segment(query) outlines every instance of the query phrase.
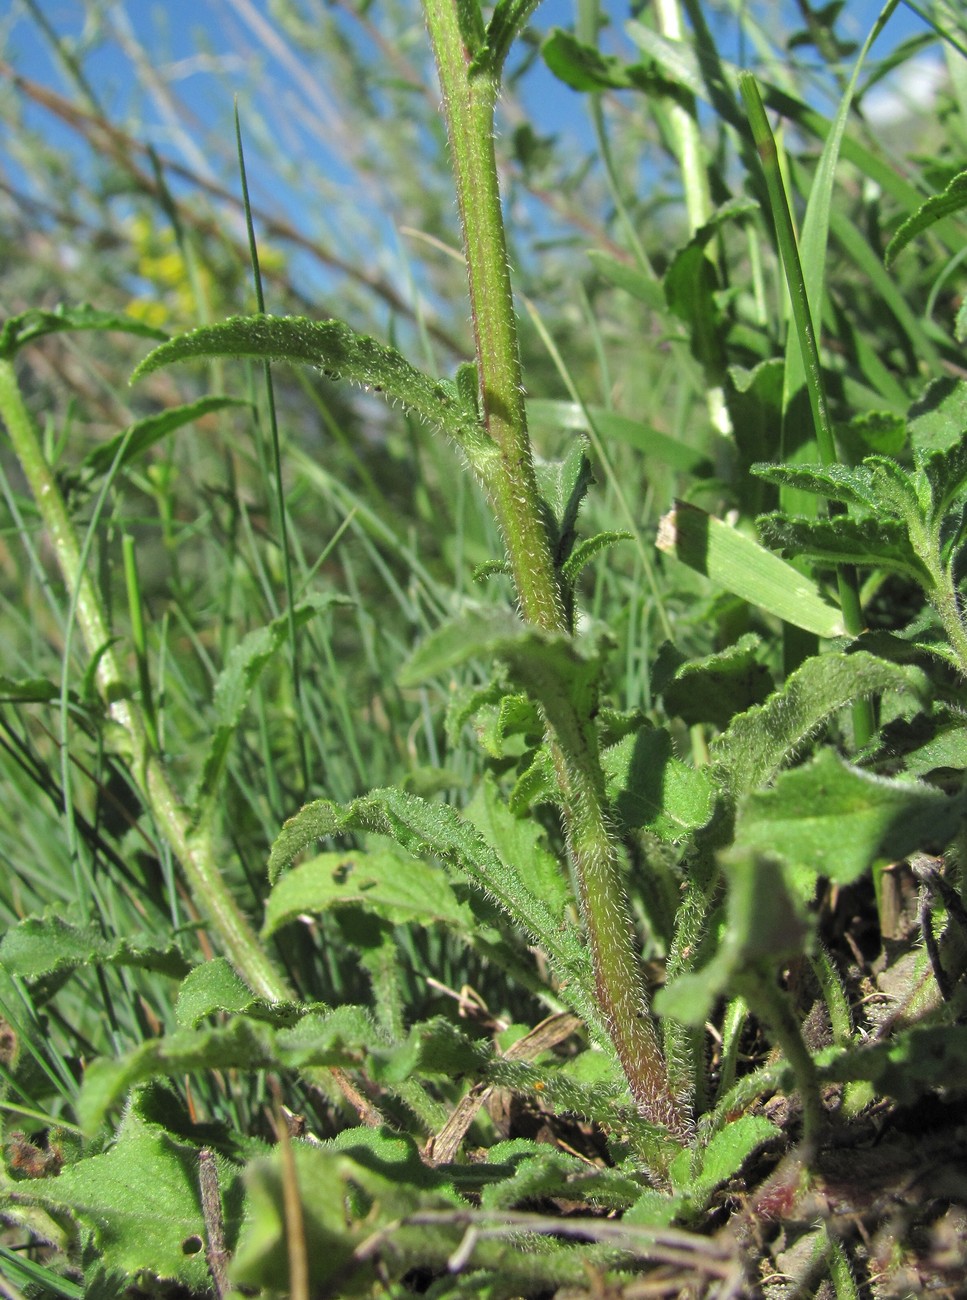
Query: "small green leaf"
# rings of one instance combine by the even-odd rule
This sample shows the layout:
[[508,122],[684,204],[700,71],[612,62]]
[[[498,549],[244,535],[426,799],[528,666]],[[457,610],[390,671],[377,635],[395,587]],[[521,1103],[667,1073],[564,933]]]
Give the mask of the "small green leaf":
[[944,218],[967,208],[967,170],[952,178],[943,192],[928,199],[908,218],[901,224],[891,240],[884,254],[885,266],[891,266],[901,251],[916,237]]
[[822,496],[828,499],[859,506],[875,513],[881,506],[874,488],[872,471],[865,466],[850,467],[839,464],[823,465],[785,464],[769,464],[757,463],[750,466],[750,473],[775,485]]
[[888,455],[896,455],[901,452],[907,442],[907,429],[905,420],[892,411],[866,411],[853,416],[847,427],[848,434],[856,438],[868,450]]
[[507,611],[485,610],[471,612],[443,626],[420,646],[400,673],[401,684],[414,685],[430,676],[439,675],[472,658],[497,659],[504,665],[509,680],[542,707],[546,718],[558,734],[565,748],[593,744],[589,720],[596,706],[597,682],[602,668],[599,659],[582,657],[570,636],[549,635],[524,625]]
[[[211,1286],[204,1248],[186,1249],[186,1243],[204,1243],[206,1232],[199,1199],[198,1148],[171,1136],[159,1125],[146,1123],[133,1107],[126,1115],[115,1142],[108,1152],[84,1158],[63,1169],[59,1176],[30,1184],[30,1192],[50,1211],[68,1215],[81,1224],[102,1265],[133,1283],[145,1273],[161,1282],[176,1282],[193,1293],[203,1293]],[[230,1205],[236,1169],[216,1156],[225,1200]]]
[[792,557],[808,557],[825,566],[844,564],[882,569],[909,577],[923,586],[930,586],[930,576],[913,549],[905,525],[891,520],[866,519],[856,520],[844,515],[826,519],[789,519],[777,512],[759,518],[756,522],[763,542],[775,550]]
[[967,487],[967,433],[960,440],[946,449],[924,455],[920,458],[920,467],[929,485],[931,498],[931,515],[933,520],[940,520],[952,505],[964,492]]
[[759,1115],[741,1115],[715,1134],[707,1146],[696,1151],[686,1149],[670,1164],[669,1173],[674,1191],[688,1200],[691,1208],[700,1209],[705,1207],[716,1189],[737,1175],[748,1158],[766,1144],[782,1136],[782,1131],[766,1117]]
[[495,779],[487,773],[474,798],[465,810],[466,816],[505,862],[513,863],[522,883],[532,894],[546,902],[552,913],[562,917],[573,900],[566,868],[544,845],[544,830],[535,818],[516,816],[502,798]]
[[138,1084],[157,1077],[218,1069],[256,1070],[318,1066],[357,1067],[367,1052],[379,1043],[379,1035],[366,1011],[348,1004],[324,1013],[307,1013],[293,1027],[276,1029],[245,1014],[234,1017],[222,1026],[180,1030],[165,1037],[149,1040],[119,1059],[99,1058],[87,1068],[78,1101],[78,1120],[87,1133],[96,1133],[110,1108]]
[[167,339],[166,332],[123,314],[100,310],[88,305],[73,307],[61,305],[52,310],[31,309],[13,317],[8,317],[0,328],[0,357],[10,360],[22,346],[53,333],[72,331],[115,331],[158,340]]
[[916,667],[894,664],[862,650],[851,654],[829,653],[808,659],[768,701],[735,718],[726,733],[713,743],[713,755],[728,787],[738,799],[772,779],[783,764],[836,712],[857,700],[884,691],[900,691],[918,695],[927,693],[927,677]]
[[806,882],[819,874],[843,885],[852,882],[879,860],[899,861],[920,848],[940,855],[960,828],[967,810],[963,797],[950,798],[934,788],[920,783],[875,777],[845,763],[832,750],[824,749],[809,763],[779,775],[773,788],[752,794],[741,806],[735,836],[736,851],[778,854]]
[[258,316],[232,318],[175,338],[149,353],[133,373],[132,382],[171,363],[222,356],[249,357],[315,366],[335,378],[344,378],[378,391],[442,429],[460,443],[479,472],[497,451],[480,424],[475,409],[463,399],[452,381],[434,379],[413,368],[398,351],[356,331],[340,320],[316,321],[301,317]]
[[119,467],[123,467],[133,462],[146,450],[174,431],[209,414],[231,407],[249,406],[248,402],[224,396],[207,396],[190,403],[170,408],[158,414],[138,421],[89,453],[82,463],[81,472],[95,476],[109,471],[120,453]]
[[661,282],[652,275],[647,274],[626,261],[621,261],[600,249],[590,249],[587,254],[598,273],[613,286],[621,289],[653,310],[663,312],[668,305]]
[[547,66],[556,77],[574,90],[585,92],[597,92],[609,89],[637,89],[650,93],[678,96],[681,90],[676,82],[644,64],[629,64],[613,56],[603,55],[595,48],[580,42],[568,32],[556,27],[543,42],[541,52]]
[[486,45],[490,52],[490,69],[495,78],[499,76],[512,44],[540,3],[540,0],[498,0],[494,7],[486,32]]
[[622,541],[634,540],[634,534],[626,531],[612,531],[599,533],[583,540],[576,545],[561,568],[561,576],[571,587],[575,584],[580,573],[597,555]]
[[267,937],[305,913],[317,915],[338,907],[357,906],[395,925],[413,922],[424,925],[442,923],[464,933],[473,932],[475,923],[472,911],[457,899],[443,871],[389,848],[364,852],[323,853],[286,873],[273,888],[267,901],[263,935]]
[[672,716],[678,716],[689,726],[708,722],[723,730],[735,715],[763,702],[774,686],[770,671],[755,657],[760,639],[749,633],[722,652],[699,659],[683,661],[675,670],[670,680],[659,685],[658,677],[663,659],[661,651],[653,673],[653,688],[661,694],[667,712]]
[[967,427],[967,380],[944,377],[931,382],[908,412],[908,425],[911,444],[915,452],[925,453],[946,449],[960,442]]
[[56,916],[29,917],[7,931],[0,945],[0,962],[11,973],[29,979],[72,970],[89,964],[138,967],[180,978],[191,968],[189,963],[174,941],[162,947],[142,937],[112,940],[106,939],[97,926],[76,926]]
[[574,438],[563,459],[549,462],[535,457],[535,471],[542,503],[553,520],[559,564],[569,552],[580,507],[590,485],[594,482],[586,452],[587,442],[582,438]]
[[184,979],[179,989],[175,1009],[177,1022],[184,1027],[193,1028],[210,1015],[218,1013],[241,1014],[275,1025],[293,1024],[311,1008],[295,1003],[271,1003],[257,997],[244,983],[226,959],[219,957],[195,967]]
[[647,829],[665,842],[678,843],[708,821],[713,808],[714,790],[707,774],[674,758],[670,734],[664,728],[644,727],[603,751],[602,765],[614,814],[623,829],[629,831]]
[[817,585],[797,570],[744,534],[687,503],[677,502],[675,508],[662,519],[656,544],[660,550],[678,559],[732,593],[795,626],[827,638],[844,635],[841,613],[822,599]]
[[230,745],[254,689],[264,669],[289,637],[293,623],[298,630],[325,608],[350,602],[338,596],[317,596],[300,604],[291,615],[283,614],[265,626],[248,633],[228,654],[225,666],[216,683],[213,700],[215,720],[207,752],[192,800],[195,820],[199,823],[212,812],[227,760]]
[[655,995],[655,1010],[661,1015],[668,1015],[688,1025],[703,1026],[720,996],[742,994],[746,980],[755,981],[763,969],[773,970],[792,957],[801,955],[808,928],[802,904],[788,884],[780,864],[753,853],[738,853],[729,855],[726,873],[728,883],[727,916],[722,943],[712,960],[698,970],[678,976]]

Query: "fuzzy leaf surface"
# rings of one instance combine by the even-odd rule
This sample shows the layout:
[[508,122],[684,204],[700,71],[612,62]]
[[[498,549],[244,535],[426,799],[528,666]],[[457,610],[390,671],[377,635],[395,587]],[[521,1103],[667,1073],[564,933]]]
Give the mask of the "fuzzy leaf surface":
[[603,751],[602,765],[614,814],[623,828],[629,831],[647,829],[667,843],[679,842],[708,821],[713,808],[714,788],[707,774],[674,758],[671,736],[664,728],[644,727]]
[[153,942],[137,938],[111,940],[104,937],[97,926],[76,926],[56,916],[29,917],[7,931],[0,945],[0,962],[10,973],[29,979],[74,969],[89,964],[140,967],[177,978],[184,976],[190,968],[190,964],[174,941],[163,947]]
[[746,1160],[764,1145],[782,1135],[780,1129],[763,1115],[741,1115],[715,1134],[707,1146],[696,1151],[685,1149],[672,1163],[668,1171],[674,1192],[687,1199],[696,1208],[703,1208],[716,1189],[738,1174]]
[[391,849],[323,853],[286,873],[274,886],[267,901],[263,936],[268,937],[303,913],[318,915],[337,907],[358,906],[394,925],[412,922],[423,924],[441,923],[465,933],[473,930],[475,922],[471,909],[459,901],[442,870]]
[[682,718],[686,725],[709,722],[723,730],[735,715],[763,702],[773,688],[774,683],[768,669],[755,657],[759,641],[754,635],[748,634],[721,652],[700,659],[680,661],[669,679],[659,686],[659,675],[669,659],[670,651],[660,652],[653,673],[653,687],[661,694],[667,711]]
[[866,519],[858,520],[843,516],[818,520],[790,519],[777,512],[759,518],[756,523],[763,542],[771,548],[788,556],[812,558],[823,565],[850,564],[862,567],[880,568],[912,578],[922,584],[930,582],[928,574],[911,545],[906,527],[900,523],[889,520]]
[[276,1030],[243,1014],[216,1028],[186,1029],[146,1042],[119,1059],[100,1058],[93,1062],[85,1073],[78,1104],[79,1123],[89,1133],[96,1132],[110,1107],[120,1101],[133,1086],[158,1076],[219,1069],[260,1070],[274,1068],[302,1068],[310,1066],[358,1066],[368,1049],[378,1042],[378,1035],[368,1015],[356,1006],[343,1006],[331,1012],[306,1014],[292,1029]]
[[801,954],[808,929],[803,906],[790,886],[780,864],[753,853],[730,854],[727,869],[728,892],[724,936],[715,956],[702,968],[679,975],[655,995],[655,1011],[696,1027],[704,1025],[719,997],[742,995],[745,978],[755,978],[761,970],[774,971],[781,963]]
[[414,368],[397,350],[358,332],[340,320],[315,321],[304,317],[259,316],[230,318],[215,325],[206,326],[166,342],[147,355],[134,372],[132,382],[169,364],[220,356],[247,357],[309,365],[321,369],[333,378],[344,378],[380,392],[454,437],[466,450],[486,454],[494,446],[481,428],[476,412],[465,401],[452,381],[433,378]]
[[183,981],[179,989],[175,1010],[177,1022],[184,1027],[193,1028],[210,1015],[224,1013],[243,1015],[275,1025],[293,1024],[311,1007],[293,1003],[271,1003],[256,996],[241,979],[226,958],[218,957],[194,967]]
[[951,798],[928,785],[870,775],[844,762],[832,751],[824,748],[811,762],[779,775],[773,788],[753,793],[741,807],[734,842],[738,851],[776,853],[796,872],[823,876],[843,885],[853,881],[878,860],[900,861],[919,848],[940,854],[955,835],[967,811],[963,797]]
[[713,755],[733,796],[740,798],[773,778],[778,770],[836,711],[859,699],[884,691],[904,691],[918,696],[926,691],[927,677],[916,667],[894,664],[862,650],[851,654],[832,653],[809,658],[766,702],[735,718],[726,733],[713,744]]
[[547,954],[559,978],[567,981],[567,996],[576,1010],[588,1023],[597,1024],[589,957],[576,933],[561,929],[560,920],[545,899],[536,897],[524,884],[515,865],[506,863],[470,823],[445,804],[433,804],[394,788],[375,791],[343,807],[321,799],[309,804],[284,825],[269,858],[269,878],[274,881],[293,859],[320,838],[355,831],[373,831],[390,837],[418,859],[429,854],[441,860],[491,900],[517,925],[526,930]]
[[931,501],[931,512],[934,519],[942,517],[956,499],[962,495],[967,487],[967,434],[947,449],[922,456],[921,469],[929,485]]
[[562,917],[573,900],[566,869],[543,844],[544,830],[534,818],[516,816],[504,801],[492,776],[487,773],[465,815],[505,862],[513,863],[521,882],[533,895],[546,903],[553,914]]
[[967,208],[967,170],[953,177],[944,190],[928,199],[908,218],[901,224],[891,240],[884,254],[885,266],[891,266],[901,251],[916,237],[944,218]]
[[850,467],[838,464],[814,465],[757,463],[750,466],[750,473],[777,486],[811,493],[846,504],[858,505],[870,511],[876,511],[880,505],[875,489],[872,471],[864,466]]

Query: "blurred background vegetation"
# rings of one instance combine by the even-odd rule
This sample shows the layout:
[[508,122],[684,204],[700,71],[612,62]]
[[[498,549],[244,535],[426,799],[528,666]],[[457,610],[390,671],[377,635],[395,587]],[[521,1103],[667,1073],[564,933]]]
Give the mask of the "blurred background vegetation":
[[[501,555],[500,542],[454,450],[375,398],[281,366],[273,374],[285,496],[276,493],[271,418],[262,371],[242,364],[165,372],[132,389],[127,381],[146,344],[122,335],[55,334],[21,354],[21,378],[83,532],[131,668],[147,665],[164,755],[186,787],[211,720],[211,688],[233,644],[285,607],[284,511],[295,593],[336,591],[354,602],[317,619],[299,640],[297,656],[267,672],[235,749],[224,819],[225,870],[257,911],[268,847],[286,816],[318,794],[342,801],[385,783],[468,798],[482,763],[473,746],[444,748],[445,691],[400,691],[395,672],[418,638],[467,599],[507,601],[506,581],[474,582],[474,567]],[[14,1],[0,20],[0,314],[87,301],[174,332],[255,308],[232,119],[237,95],[268,312],[343,318],[396,344],[422,368],[450,376],[472,350],[442,121],[420,8],[414,1],[216,0],[196,6]],[[707,300],[722,349],[715,376],[659,282],[690,236],[668,99],[657,86],[581,96],[551,77],[540,44],[555,22],[629,63],[643,59],[625,21],[656,31],[653,6],[547,5],[516,52],[500,108],[498,138],[536,449],[557,456],[592,414],[595,477],[584,530],[627,529],[635,536],[587,571],[584,617],[606,620],[617,641],[609,690],[619,707],[655,709],[649,672],[663,640],[692,655],[730,644],[758,615],[652,550],[658,519],[677,493],[748,521],[760,503],[741,466],[775,453],[774,430],[750,417],[725,438],[708,403],[709,385],[783,355],[788,320],[767,221],[752,211],[722,221],[711,240],[718,280]],[[99,919],[108,933],[192,928],[198,917],[95,718],[87,660],[18,471],[1,445],[0,630],[6,677],[67,685],[68,722],[51,707],[0,704],[0,923],[45,909]],[[949,324],[957,303],[954,253],[941,237],[925,241],[898,264],[895,293],[877,260],[904,211],[901,193],[928,194],[962,166],[967,128],[967,85],[960,61],[927,25],[910,26],[911,5],[865,71],[847,136],[867,153],[843,153],[827,271],[827,352],[835,416],[843,426],[862,410],[902,412],[930,377],[963,374]],[[714,98],[716,58],[754,66],[766,83],[811,104],[783,134],[789,176],[801,213],[822,140],[859,39],[855,7],[723,3],[683,4]],[[63,1051],[130,1041],[168,1021],[167,986],[96,971]],[[104,486],[80,473],[86,453],[135,419],[205,393],[227,393],[249,404],[208,417],[164,441]],[[288,940],[282,958],[303,996],[351,1000],[362,976],[330,923]],[[712,204],[760,196],[740,133],[716,107],[701,109]],[[465,955],[422,933],[406,952],[416,999],[428,999],[426,975],[456,989],[476,978]],[[147,622],[144,648],[136,646],[122,560],[124,539],[132,539]],[[854,160],[873,156],[899,182],[891,189]],[[680,727],[682,748],[701,759],[705,739]],[[931,10],[963,38],[963,20],[939,4]],[[900,85],[911,87],[921,107],[897,107]]]

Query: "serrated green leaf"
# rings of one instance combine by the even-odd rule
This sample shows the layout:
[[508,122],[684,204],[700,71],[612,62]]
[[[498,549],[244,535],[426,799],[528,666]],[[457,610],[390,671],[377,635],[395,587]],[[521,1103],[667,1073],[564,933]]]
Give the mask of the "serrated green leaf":
[[29,917],[7,931],[0,945],[0,963],[11,973],[29,979],[72,970],[90,964],[140,967],[177,978],[184,976],[191,966],[174,941],[163,946],[139,936],[114,940],[106,939],[96,925],[76,926],[56,916]]
[[671,716],[679,716],[689,726],[701,723],[710,723],[723,730],[735,715],[763,702],[774,686],[770,671],[755,657],[760,639],[749,633],[724,651],[703,658],[680,663],[670,680],[660,686],[657,677],[663,656],[660,652],[653,676],[653,686],[661,695],[667,711]]
[[323,853],[289,871],[278,881],[269,894],[262,933],[266,938],[304,913],[318,915],[337,907],[357,906],[395,925],[413,922],[425,925],[441,923],[464,933],[472,932],[475,924],[473,913],[466,904],[459,902],[442,870],[388,848],[363,852]]
[[656,544],[658,548],[706,576],[726,590],[793,625],[826,638],[844,635],[841,613],[823,599],[815,583],[751,538],[693,506],[677,501],[675,508],[662,519]]
[[920,458],[920,468],[930,488],[932,519],[939,521],[958,497],[962,495],[967,487],[967,433],[959,441],[946,449],[927,454]]
[[849,421],[848,428],[849,433],[859,439],[869,450],[888,455],[896,455],[901,452],[907,441],[907,429],[905,420],[894,412],[888,411],[866,411],[853,416]]
[[166,339],[166,332],[124,314],[100,310],[83,304],[76,307],[62,305],[52,310],[32,309],[6,319],[0,329],[0,357],[10,359],[25,345],[52,333],[72,331],[116,331],[153,339]]
[[838,464],[820,465],[756,463],[750,466],[750,474],[781,487],[807,492],[844,503],[858,505],[869,511],[876,511],[881,506],[874,489],[872,471],[865,466],[851,467]]
[[201,772],[191,801],[196,822],[200,822],[212,811],[226,764],[230,745],[254,689],[264,669],[290,636],[292,625],[298,630],[325,608],[350,602],[339,596],[316,596],[297,606],[290,616],[287,612],[270,623],[247,634],[228,654],[225,665],[216,682],[213,700],[215,720]]
[[454,382],[430,377],[412,367],[398,351],[356,331],[339,320],[314,321],[307,318],[260,316],[232,318],[175,338],[149,353],[133,373],[132,382],[171,363],[221,356],[250,357],[315,366],[335,378],[345,378],[378,391],[442,429],[460,443],[479,472],[495,453],[495,446],[480,425],[476,412],[460,395]]
[[343,807],[324,800],[314,801],[286,823],[271,852],[268,872],[273,883],[294,858],[319,839],[356,830],[368,830],[390,837],[417,858],[430,855],[449,865],[496,904],[518,926],[528,931],[536,943],[545,951],[576,1011],[592,1026],[599,1026],[588,954],[575,934],[560,927],[559,920],[545,901],[534,896],[522,882],[514,864],[505,863],[469,822],[445,804],[432,804],[397,789],[378,790]]
[[223,1026],[181,1030],[162,1038],[150,1040],[119,1059],[98,1058],[86,1070],[78,1102],[78,1119],[85,1132],[96,1133],[109,1110],[136,1085],[159,1076],[218,1069],[256,1070],[318,1066],[356,1066],[380,1038],[367,1013],[358,1007],[343,1006],[329,1012],[306,1014],[291,1028],[277,1030],[246,1015],[235,1016]]
[[884,254],[884,265],[891,266],[901,251],[916,237],[944,218],[967,208],[967,172],[962,172],[951,179],[943,192],[928,199],[909,217],[902,223],[890,241]]
[[190,403],[169,408],[160,413],[137,421],[105,443],[93,449],[84,459],[81,469],[93,475],[109,472],[120,452],[119,468],[130,464],[149,448],[174,431],[209,414],[231,407],[241,407],[251,405],[240,399],[221,396],[207,396]]
[[676,843],[706,823],[711,815],[714,799],[714,788],[706,773],[687,765],[674,757],[670,734],[663,728],[645,727],[602,752],[602,766],[606,779],[608,796],[615,816],[622,828],[628,831],[647,829],[665,842]]
[[177,1024],[193,1029],[205,1018],[216,1013],[242,1014],[275,1025],[286,1025],[294,1023],[311,1008],[305,1005],[294,1003],[271,1003],[256,996],[241,979],[226,959],[219,957],[195,967],[184,979],[179,989],[175,1007]]
[[741,807],[735,834],[736,851],[775,853],[808,879],[821,875],[841,884],[849,884],[879,860],[899,861],[920,848],[940,855],[960,828],[967,809],[963,797],[952,798],[924,784],[873,776],[847,764],[831,750],[824,749],[809,763],[779,775],[773,788],[752,794]]
[[771,548],[788,556],[810,558],[823,565],[851,564],[860,567],[879,568],[911,578],[923,586],[931,584],[929,574],[917,556],[910,542],[906,525],[892,520],[866,519],[859,520],[843,515],[827,519],[789,519],[777,511],[756,520],[762,541]]
[[736,797],[741,797],[771,780],[779,769],[831,715],[858,699],[885,691],[902,691],[921,696],[928,688],[927,677],[916,667],[894,664],[862,650],[851,654],[830,653],[808,659],[769,700],[734,719],[727,732],[713,743],[713,755],[726,783]]

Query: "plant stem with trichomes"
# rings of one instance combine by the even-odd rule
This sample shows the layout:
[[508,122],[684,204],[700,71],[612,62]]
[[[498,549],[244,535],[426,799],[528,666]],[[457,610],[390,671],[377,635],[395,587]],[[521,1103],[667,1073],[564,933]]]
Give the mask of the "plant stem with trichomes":
[[[569,631],[540,502],[527,428],[517,330],[493,139],[493,122],[500,77],[476,0],[425,0],[424,8],[439,73],[465,251],[475,345],[482,422],[498,453],[485,481],[504,539],[521,611],[525,619],[546,633],[567,635]],[[597,999],[634,1098],[645,1117],[682,1135],[688,1126],[669,1090],[666,1066],[650,1015],[642,969],[636,954],[630,912],[620,879],[618,853],[607,822],[605,789],[592,722],[573,711],[571,717],[556,717],[551,743],[563,799],[563,816],[594,968]]]

